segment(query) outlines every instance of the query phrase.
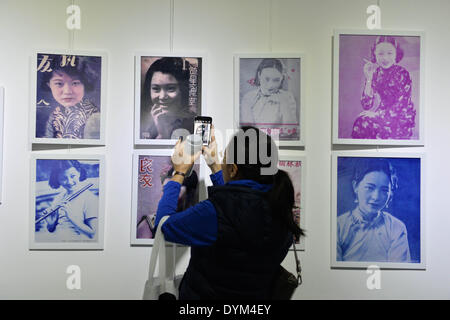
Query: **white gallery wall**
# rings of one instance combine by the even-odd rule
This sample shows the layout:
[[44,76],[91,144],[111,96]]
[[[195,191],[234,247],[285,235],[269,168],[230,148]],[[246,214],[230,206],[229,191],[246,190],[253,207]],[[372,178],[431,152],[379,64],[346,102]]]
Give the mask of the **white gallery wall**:
[[[366,8],[377,0],[174,0],[172,35],[170,0],[0,0],[0,84],[5,90],[3,175],[3,191],[0,209],[0,299],[141,299],[150,255],[150,247],[130,247],[130,238],[134,102],[134,53],[139,52],[169,53],[173,43],[173,53],[204,53],[206,58],[205,71],[206,114],[213,117],[215,127],[222,131],[233,127],[233,53],[303,52],[305,56],[305,84],[306,148],[296,152],[307,157],[305,202],[306,220],[306,251],[301,253],[304,283],[295,294],[296,299],[450,299],[450,205],[450,168],[449,164],[450,116],[450,0],[380,0],[382,29],[425,31],[425,106],[425,147],[378,148],[378,150],[398,152],[426,152],[424,195],[425,205],[426,270],[382,270],[380,290],[369,290],[365,284],[369,276],[364,269],[330,269],[331,150],[377,150],[377,146],[359,147],[332,146],[332,37],[334,28],[366,29]],[[106,155],[106,202],[105,245],[103,251],[28,251],[28,234],[30,199],[30,155],[37,152],[50,153],[98,153]],[[30,58],[36,49],[68,49],[107,51],[108,57],[106,146],[102,147],[32,146],[29,141],[30,95]],[[71,3],[81,7],[81,29],[71,33],[66,29],[66,9]],[[81,272],[81,290],[68,290],[66,268],[71,265],[79,265]],[[290,253],[283,265],[294,272],[293,258]],[[185,253],[178,268],[185,269],[188,257]]]

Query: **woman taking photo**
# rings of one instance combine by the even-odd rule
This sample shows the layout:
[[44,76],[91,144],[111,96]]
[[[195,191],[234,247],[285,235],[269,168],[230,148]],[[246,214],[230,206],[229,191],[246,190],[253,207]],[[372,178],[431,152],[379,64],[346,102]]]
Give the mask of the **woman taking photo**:
[[[203,146],[203,154],[212,171],[211,179],[214,185],[208,189],[209,198],[182,212],[176,212],[179,190],[187,172],[196,159],[200,156],[200,152],[182,163],[184,143],[177,142],[172,159],[175,171],[172,179],[165,186],[157,211],[156,224],[166,215],[170,216],[161,227],[166,240],[191,246],[191,260],[180,285],[179,296],[181,300],[216,299],[270,299],[272,286],[280,264],[284,259],[293,240],[293,236],[298,237],[304,233],[294,222],[292,210],[294,206],[294,190],[290,179],[286,172],[278,170],[272,175],[260,174],[272,164],[278,164],[277,148],[271,138],[253,127],[243,127],[231,140],[226,149],[222,165],[218,161],[218,153],[213,132],[209,147]],[[262,155],[268,155],[271,162],[263,161]]]

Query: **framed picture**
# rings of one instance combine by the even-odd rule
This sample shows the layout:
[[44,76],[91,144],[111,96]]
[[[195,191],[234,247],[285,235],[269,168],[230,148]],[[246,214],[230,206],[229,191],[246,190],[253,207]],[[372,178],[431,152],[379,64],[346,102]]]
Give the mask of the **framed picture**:
[[377,30],[372,31],[336,30],[334,34],[333,109],[333,144],[399,145],[424,145],[424,140],[424,77],[424,33],[420,32],[393,31]]
[[67,51],[53,51],[44,50],[36,52],[31,63],[32,68],[31,121],[31,129],[32,143],[101,145],[105,145],[105,128],[106,112],[105,108],[107,69],[106,53],[97,52]]
[[236,127],[245,126],[254,126],[272,136],[279,146],[304,146],[304,138],[305,130],[304,126],[305,92],[302,77],[304,73],[304,56],[300,54],[236,54],[234,58],[235,68],[235,109],[234,114]]
[[100,155],[39,155],[33,154],[31,160],[31,199],[30,222],[30,249],[89,250],[103,250],[104,224],[105,185],[104,181],[105,173],[104,156]]
[[[171,157],[173,150],[145,150],[140,151],[135,151],[133,155],[133,184],[131,234],[131,245],[153,245],[155,233],[154,226],[159,201],[163,193],[163,187],[169,180],[172,177],[173,169],[171,161]],[[177,211],[182,211],[199,202],[200,168],[199,164],[195,164],[191,174],[185,178],[179,194],[178,207]]]
[[373,265],[388,269],[425,269],[424,185],[424,170],[425,166],[423,154],[368,152],[332,152],[332,212],[331,263],[332,267],[339,267],[366,268]]
[[2,203],[2,199],[3,189],[2,187],[3,183],[3,136],[4,116],[4,88],[0,86],[0,203]]
[[195,116],[200,115],[206,110],[203,105],[204,83],[203,79],[204,57],[200,55],[189,56],[157,55],[139,54],[135,57],[136,72],[135,89],[135,145],[174,145],[179,137],[193,133]]
[[[294,218],[297,224],[303,229],[305,229],[305,184],[306,180],[305,176],[306,172],[305,165],[306,167],[306,157],[297,155],[284,150],[280,150],[279,155],[279,161],[278,168],[287,172],[290,177],[294,187],[295,197],[295,205],[296,207],[293,212]],[[296,243],[300,246],[296,249],[305,250],[305,238],[300,238],[302,239],[297,239]]]

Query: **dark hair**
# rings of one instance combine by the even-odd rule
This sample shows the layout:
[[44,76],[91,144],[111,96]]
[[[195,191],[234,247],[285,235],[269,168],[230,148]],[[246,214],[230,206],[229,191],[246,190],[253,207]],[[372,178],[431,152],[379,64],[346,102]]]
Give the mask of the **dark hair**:
[[353,179],[357,186],[367,174],[373,172],[382,172],[386,174],[390,182],[392,192],[398,188],[398,179],[395,168],[391,164],[388,160],[379,158],[364,158],[360,159],[355,167]]
[[375,64],[376,60],[375,52],[377,45],[384,42],[389,43],[393,45],[396,51],[396,63],[400,62],[402,59],[404,55],[404,51],[403,50],[397,42],[395,38],[396,37],[388,36],[378,36],[374,44],[372,45],[371,50],[371,61]]
[[[257,68],[255,78],[255,84],[256,86],[260,86],[260,82],[259,75],[263,69],[268,68],[274,68],[278,70],[283,76],[284,74],[283,69],[283,65],[279,59],[271,58],[264,58],[260,63]],[[280,85],[280,89],[283,86],[284,82],[284,75]]]
[[61,185],[59,181],[59,175],[69,168],[74,167],[80,174],[80,181],[84,181],[87,177],[86,171],[81,165],[79,161],[75,160],[54,160],[55,162],[53,164],[50,175],[49,182],[50,187],[54,189],[58,189]]
[[[398,179],[397,174],[395,169],[388,160],[384,159],[376,158],[364,158],[360,159],[355,167],[353,178],[353,181],[357,187],[366,175],[372,172],[381,172],[385,173],[389,180],[391,187],[391,191],[394,192],[398,187]],[[392,194],[388,199],[387,206],[392,202]]]
[[94,90],[99,79],[99,74],[95,67],[97,57],[93,57],[69,55],[49,55],[49,57],[51,72],[43,72],[43,75],[41,84],[41,88],[47,91],[51,90],[48,85],[54,73],[64,73],[71,77],[79,80],[83,83],[85,91],[89,92]]
[[[281,221],[294,235],[297,239],[304,235],[304,231],[295,223],[293,212],[295,205],[295,191],[291,180],[288,174],[284,170],[276,169],[276,174],[268,175],[261,174],[261,168],[268,168],[272,165],[278,166],[278,153],[277,148],[270,136],[267,135],[255,127],[247,126],[243,126],[240,130],[232,139],[230,143],[234,149],[232,162],[238,167],[238,175],[240,179],[247,179],[255,181],[261,184],[274,184],[268,194],[268,199],[271,210],[273,216]],[[265,163],[267,159],[263,159],[261,155],[267,155],[270,159],[270,163]],[[242,161],[238,155],[241,151],[246,160]],[[243,142],[238,137],[240,133],[244,133],[244,138]],[[253,129],[256,135],[249,135]],[[264,140],[260,143],[262,137],[266,142],[264,146]],[[259,150],[262,146],[266,150]],[[252,141],[254,136],[257,141]],[[257,155],[255,160],[254,153]]]
[[151,82],[154,72],[160,72],[164,74],[169,74],[175,77],[179,84],[182,105],[188,108],[189,104],[189,83],[190,69],[189,71],[190,64],[187,60],[177,57],[163,57],[155,61],[149,68],[146,73],[141,95],[141,109],[148,108],[151,103],[151,96],[150,94]]

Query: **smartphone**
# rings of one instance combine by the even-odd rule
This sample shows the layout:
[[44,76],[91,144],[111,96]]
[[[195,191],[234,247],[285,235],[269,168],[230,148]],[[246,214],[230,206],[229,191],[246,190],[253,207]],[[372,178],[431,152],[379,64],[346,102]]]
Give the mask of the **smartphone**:
[[211,136],[211,130],[212,118],[210,117],[200,116],[196,116],[194,120],[194,134],[197,134],[202,136],[202,144],[207,146],[210,142]]

